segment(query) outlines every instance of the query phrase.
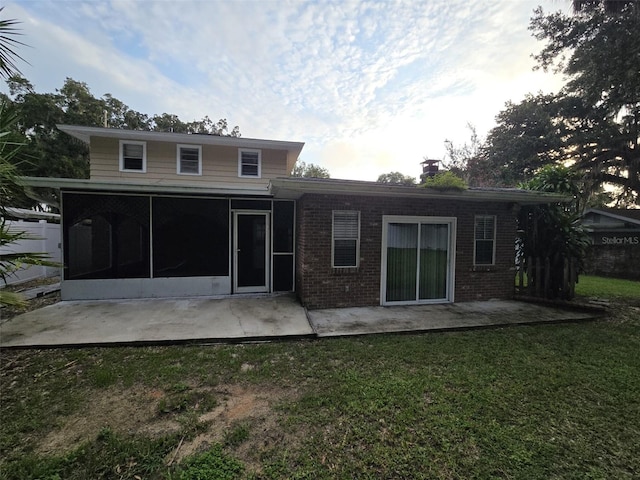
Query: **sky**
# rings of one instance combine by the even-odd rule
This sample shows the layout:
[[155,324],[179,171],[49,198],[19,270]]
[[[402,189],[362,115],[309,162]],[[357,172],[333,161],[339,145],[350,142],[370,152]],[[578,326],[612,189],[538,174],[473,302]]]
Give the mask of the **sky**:
[[296,0],[234,1],[149,0],[107,1],[32,0],[7,3],[1,17],[19,20],[25,46],[17,52],[30,63],[18,67],[39,93],[52,92],[62,87],[66,77],[86,83],[95,97],[109,93],[135,110],[150,115],[172,112],[183,121],[226,118],[231,126],[239,125],[242,137],[306,142],[300,160],[327,168],[333,178],[376,180],[380,174],[395,171],[418,178],[423,158],[445,159],[445,139],[459,146],[470,140],[469,124],[473,125],[482,139],[495,124],[495,117],[509,101],[520,102],[527,93],[557,92],[564,82],[561,76],[533,70],[535,63],[531,56],[543,47],[528,31],[529,20],[538,4],[547,12],[570,9],[569,0],[492,0],[300,1]]

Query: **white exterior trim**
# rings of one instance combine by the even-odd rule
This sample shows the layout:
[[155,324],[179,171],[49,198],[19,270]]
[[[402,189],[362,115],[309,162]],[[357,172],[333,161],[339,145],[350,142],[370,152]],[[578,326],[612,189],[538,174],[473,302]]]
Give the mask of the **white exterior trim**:
[[[473,265],[479,267],[488,267],[495,266],[496,260],[496,246],[497,240],[496,236],[497,230],[497,215],[483,214],[474,215],[474,233],[473,256]],[[478,264],[476,261],[477,244],[478,240],[476,237],[476,219],[479,217],[493,217],[493,234],[492,243],[493,241],[492,250],[492,259],[491,263],[486,263]]]
[[[193,144],[176,144],[176,171],[178,175],[202,176],[202,146]],[[181,171],[181,149],[196,149],[198,152],[198,173],[184,172]]]
[[[271,250],[271,210],[233,210],[233,249],[231,257],[233,258],[233,293],[267,293],[271,291],[271,273],[270,268],[272,255]],[[256,286],[240,287],[238,284],[238,217],[244,215],[261,215],[265,217],[265,281],[265,286]]]
[[[261,168],[262,164],[262,150],[258,149],[238,148],[238,177],[243,178],[262,178],[262,172]],[[243,153],[257,153],[258,157],[257,175],[247,175],[242,173],[243,159]]]
[[[119,172],[136,173],[146,173],[147,165],[147,151],[146,142],[142,141],[126,140],[119,140]],[[142,162],[142,170],[132,169],[126,169],[124,163],[124,145],[128,145],[127,144],[140,145],[143,147]]]
[[[382,306],[401,305],[411,305],[445,303],[453,303],[455,300],[455,269],[456,261],[455,257],[456,249],[457,227],[457,217],[413,216],[383,215],[382,224],[382,241],[381,270],[380,293],[380,301]],[[449,230],[447,264],[448,272],[446,290],[446,297],[443,299],[436,299],[405,301],[395,301],[387,302],[386,298],[387,274],[387,247],[388,243],[387,238],[388,226],[390,223],[427,224],[448,224]],[[419,281],[416,285],[416,289],[419,289]]]
[[[331,247],[331,267],[335,269],[340,269],[359,268],[360,260],[361,227],[361,212],[357,210],[332,210],[332,224]],[[357,213],[357,220],[358,224],[357,226],[358,234],[356,240],[356,264],[347,266],[339,266],[335,265],[335,214],[337,213]]]

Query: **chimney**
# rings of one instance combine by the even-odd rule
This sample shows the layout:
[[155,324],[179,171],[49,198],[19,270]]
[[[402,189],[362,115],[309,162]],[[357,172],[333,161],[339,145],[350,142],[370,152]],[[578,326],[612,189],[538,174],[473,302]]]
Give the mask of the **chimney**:
[[428,159],[424,158],[426,159],[421,163],[423,172],[420,176],[421,180],[421,183],[424,183],[427,178],[431,178],[435,176],[438,172],[439,168],[438,166],[439,160]]

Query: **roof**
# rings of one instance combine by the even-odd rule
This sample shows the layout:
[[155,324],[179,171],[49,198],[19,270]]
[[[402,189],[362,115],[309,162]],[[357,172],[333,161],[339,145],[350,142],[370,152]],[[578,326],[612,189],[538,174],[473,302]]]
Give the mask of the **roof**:
[[22,181],[27,185],[34,187],[58,188],[68,190],[123,192],[134,193],[178,194],[193,195],[218,195],[223,196],[234,195],[257,196],[271,196],[266,186],[260,186],[249,188],[244,188],[236,186],[231,187],[224,185],[209,184],[208,186],[197,186],[186,184],[159,184],[139,183],[120,181],[104,181],[84,179],[41,177],[22,177]]
[[[605,208],[595,209],[591,208],[586,210],[583,215],[583,225],[589,229],[620,228],[625,225],[634,229],[640,228],[640,209],[627,209]],[[594,223],[594,217],[602,217]]]
[[272,179],[270,183],[270,191],[278,198],[298,199],[303,195],[308,193],[368,196],[391,196],[458,200],[476,202],[490,201],[495,202],[510,202],[524,205],[565,202],[572,200],[564,195],[511,188],[481,188],[473,187],[463,190],[444,190],[411,186],[392,185],[375,182],[346,180],[290,177]]
[[69,125],[59,124],[56,128],[88,144],[91,137],[114,138],[125,140],[150,141],[184,143],[196,143],[202,145],[228,146],[242,148],[268,149],[283,150],[287,152],[287,169],[291,171],[304,146],[304,142],[296,142],[213,135],[207,134],[193,134],[107,128]]

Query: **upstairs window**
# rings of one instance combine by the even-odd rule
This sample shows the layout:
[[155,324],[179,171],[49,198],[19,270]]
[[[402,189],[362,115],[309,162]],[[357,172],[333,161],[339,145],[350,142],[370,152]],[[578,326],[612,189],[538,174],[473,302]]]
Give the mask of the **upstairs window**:
[[146,173],[146,142],[130,141],[120,141],[120,171],[127,172],[131,172]]
[[495,265],[495,237],[496,217],[491,215],[479,215],[475,217],[475,237],[474,260],[474,265]]
[[238,173],[239,177],[246,177],[261,178],[261,150],[239,149]]
[[194,145],[177,145],[177,173],[185,175],[201,175],[202,171],[202,147]]
[[358,267],[359,255],[360,231],[360,212],[356,211],[333,211],[333,228],[332,251],[332,264],[333,268],[351,268]]

